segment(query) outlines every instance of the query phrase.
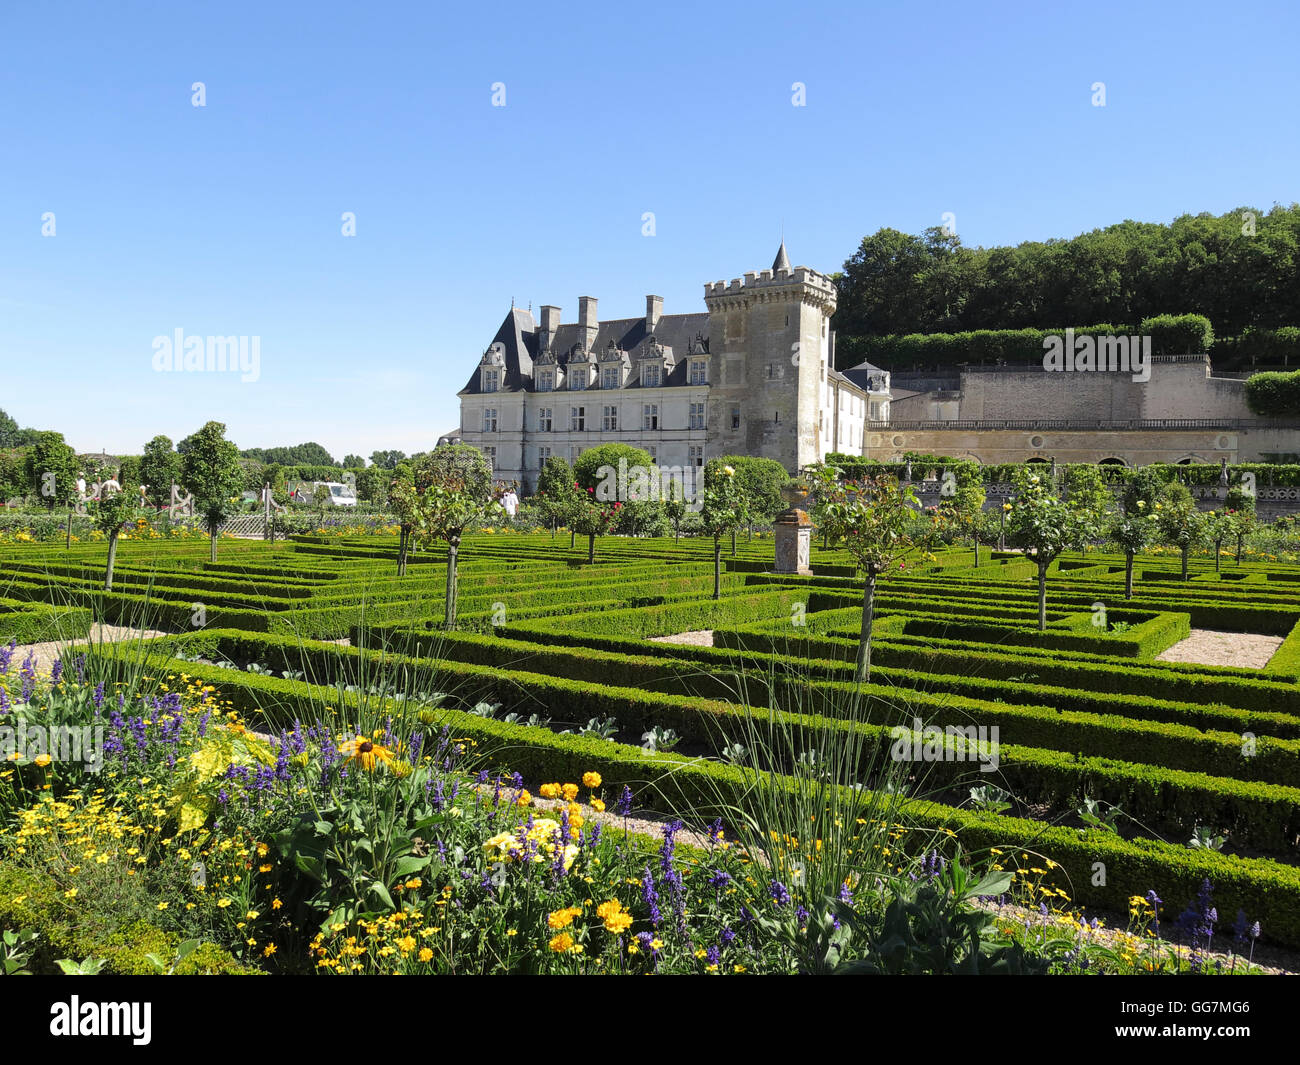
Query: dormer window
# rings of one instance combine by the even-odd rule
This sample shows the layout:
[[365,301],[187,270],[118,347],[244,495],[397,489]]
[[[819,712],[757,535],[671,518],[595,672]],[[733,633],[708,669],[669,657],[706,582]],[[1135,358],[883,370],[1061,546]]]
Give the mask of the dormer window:
[[484,369],[483,374],[482,386],[484,392],[495,392],[499,390],[500,384],[500,372],[495,369]]
[[568,384],[570,390],[579,390],[585,387],[584,374],[575,369],[570,375]]
[[658,364],[647,363],[644,367],[642,373],[642,383],[644,387],[660,387],[662,383],[662,369]]
[[554,370],[546,370],[540,372],[538,380],[538,387],[539,391],[549,392],[554,389]]
[[602,389],[616,389],[620,387],[620,380],[621,374],[620,369],[616,366],[611,367],[603,367],[601,373],[601,385]]
[[690,385],[704,385],[708,383],[707,378],[707,364],[705,360],[701,359],[695,359],[690,361],[689,378]]

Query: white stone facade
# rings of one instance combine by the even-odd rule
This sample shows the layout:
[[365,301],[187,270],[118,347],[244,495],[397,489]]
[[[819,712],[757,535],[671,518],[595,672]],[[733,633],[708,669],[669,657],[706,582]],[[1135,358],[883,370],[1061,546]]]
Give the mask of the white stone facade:
[[828,327],[837,294],[829,278],[805,267],[791,268],[783,244],[771,269],[704,286],[706,313],[663,315],[661,297],[648,295],[644,317],[599,322],[594,297],[580,297],[578,322],[561,324],[559,307],[542,306],[540,322],[530,312],[513,307],[461,393],[460,439],[486,452],[499,479],[517,481],[530,492],[547,457],[560,456],[571,463],[583,451],[603,443],[620,442],[646,449],[662,467],[701,467],[712,456],[739,454],[776,459],[793,473],[835,451],[861,455],[870,417],[889,418],[889,374],[865,364],[843,374],[832,369],[833,335]]

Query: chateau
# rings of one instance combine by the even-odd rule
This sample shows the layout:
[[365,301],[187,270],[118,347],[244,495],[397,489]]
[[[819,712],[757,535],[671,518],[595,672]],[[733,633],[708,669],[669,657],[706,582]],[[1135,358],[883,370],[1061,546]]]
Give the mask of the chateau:
[[1246,406],[1244,374],[1215,375],[1206,353],[1147,355],[1130,366],[1088,362],[1085,373],[1069,360],[1022,366],[969,366],[890,373],[867,363],[839,372],[834,365],[836,289],[828,276],[803,266],[791,267],[783,241],[770,269],[704,285],[704,312],[664,315],[662,297],[647,295],[644,316],[601,321],[594,296],[579,298],[577,323],[562,323],[560,307],[543,305],[539,324],[530,312],[512,307],[460,395],[461,428],[441,438],[475,445],[487,455],[498,479],[518,481],[525,493],[534,491],[538,473],[553,454],[572,462],[586,449],[614,440],[642,448],[667,470],[701,466],[712,456],[739,454],[775,459],[793,473],[836,452],[898,462],[907,451],[971,459],[984,463],[1039,461],[1120,463],[1293,461],[1300,448],[1299,424],[1255,417]]
[[662,297],[647,295],[644,316],[601,321],[594,296],[579,298],[577,323],[562,323],[560,307],[543,305],[539,324],[530,311],[511,308],[461,395],[460,439],[486,453],[498,478],[518,481],[526,493],[534,489],[539,470],[553,454],[572,462],[582,451],[606,442],[622,442],[645,449],[661,467],[700,467],[713,456],[739,454],[776,459],[793,473],[835,451],[862,454],[867,424],[889,421],[889,374],[866,363],[841,373],[833,368],[834,338],[829,322],[836,306],[836,291],[829,277],[803,266],[791,267],[783,241],[770,269],[704,285],[704,313],[664,314]]

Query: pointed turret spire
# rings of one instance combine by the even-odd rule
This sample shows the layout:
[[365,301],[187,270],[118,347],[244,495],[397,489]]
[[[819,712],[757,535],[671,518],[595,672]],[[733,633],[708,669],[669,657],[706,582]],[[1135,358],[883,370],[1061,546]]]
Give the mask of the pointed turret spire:
[[791,270],[790,262],[786,251],[786,247],[782,238],[778,252],[773,264],[772,269],[773,273],[783,270],[787,272]]

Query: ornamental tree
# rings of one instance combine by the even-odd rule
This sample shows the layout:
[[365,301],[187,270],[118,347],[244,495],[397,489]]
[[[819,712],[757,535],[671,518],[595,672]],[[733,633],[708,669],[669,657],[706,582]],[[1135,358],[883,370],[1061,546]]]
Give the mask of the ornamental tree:
[[1158,521],[1159,536],[1163,542],[1180,550],[1181,562],[1181,580],[1188,581],[1188,563],[1191,550],[1205,545],[1208,537],[1208,527],[1204,516],[1198,511],[1187,487],[1179,482],[1172,482],[1166,486],[1160,505]]
[[1226,511],[1217,510],[1203,515],[1206,539],[1212,546],[1216,573],[1221,572],[1221,564],[1220,553],[1223,542],[1233,534],[1234,524],[1232,518]]
[[620,501],[602,502],[595,498],[595,490],[591,487],[584,491],[575,481],[573,508],[570,517],[570,528],[576,533],[586,535],[589,541],[588,564],[594,563],[595,542],[597,537],[607,534],[617,521],[622,505]]
[[220,527],[236,510],[244,480],[244,473],[239,461],[239,451],[235,444],[225,438],[225,424],[210,420],[199,431],[187,438],[187,445],[181,466],[181,480],[186,490],[193,495],[195,508],[210,536],[210,560],[215,563],[217,559],[217,540]]
[[974,548],[974,566],[978,567],[980,563],[979,549],[982,538],[991,538],[993,516],[986,514],[983,509],[986,497],[983,480],[978,467],[971,463],[957,463],[945,471],[940,491],[941,498],[940,511],[946,522],[960,533],[971,537]]
[[946,520],[938,508],[931,512],[927,523],[920,525],[915,520],[921,506],[911,485],[900,485],[897,478],[885,475],[840,483],[836,480],[838,471],[833,467],[818,473],[821,522],[831,541],[842,542],[865,576],[861,631],[856,664],[856,679],[860,682],[869,682],[876,583],[885,573],[894,568],[905,569],[907,554],[930,549]]
[[663,505],[665,515],[673,530],[675,546],[679,543],[681,523],[687,511],[687,506],[684,496],[684,487],[677,478],[671,478],[665,487],[666,495]]
[[65,442],[63,434],[53,431],[42,431],[37,433],[25,463],[29,490],[51,510],[60,505],[69,506],[76,496],[77,468],[76,452]]
[[445,607],[445,629],[452,630],[456,618],[458,582],[458,550],[464,531],[491,510],[501,510],[492,497],[491,467],[482,452],[469,445],[445,443],[421,458],[413,465],[411,490],[413,495],[410,508],[414,537],[418,542],[444,541],[447,545]]
[[[558,456],[548,458],[538,477],[537,489],[531,501],[544,522],[550,525],[553,540],[559,525],[571,525],[572,515],[578,502],[578,496],[573,471],[568,462]],[[571,528],[571,547],[573,546]]]
[[1239,483],[1229,488],[1226,499],[1226,507],[1231,523],[1231,535],[1236,541],[1236,565],[1241,565],[1243,544],[1246,537],[1257,529],[1256,496],[1246,485]]
[[112,591],[113,574],[119,538],[124,525],[131,517],[135,510],[134,492],[101,486],[100,499],[92,504],[94,526],[107,537],[108,549],[104,591]]
[[1038,626],[1040,631],[1046,631],[1046,576],[1051,563],[1067,550],[1078,549],[1098,534],[1098,516],[1087,506],[1070,507],[1061,499],[1053,484],[1022,466],[1013,476],[1017,493],[1008,516],[1007,531],[1013,544],[1031,553],[1037,567],[1038,605]]
[[720,600],[721,554],[721,537],[729,532],[733,532],[742,523],[745,512],[739,483],[734,467],[725,464],[705,469],[703,499],[701,513],[701,532],[713,538],[714,552],[714,579],[713,600]]
[[158,435],[145,444],[140,462],[140,483],[144,485],[149,502],[156,507],[166,507],[171,501],[171,486],[178,480],[180,457],[174,450],[171,439],[164,435]]

